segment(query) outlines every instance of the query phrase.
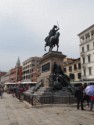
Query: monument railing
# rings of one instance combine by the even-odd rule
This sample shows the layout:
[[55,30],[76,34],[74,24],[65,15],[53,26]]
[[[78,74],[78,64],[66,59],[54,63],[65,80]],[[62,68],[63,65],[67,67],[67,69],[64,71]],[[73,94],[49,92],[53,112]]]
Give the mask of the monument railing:
[[54,95],[48,96],[34,95],[30,97],[31,96],[26,96],[25,94],[24,100],[31,104],[32,106],[37,105],[51,104],[71,104],[76,103],[76,98],[75,97],[70,95],[66,96],[56,96]]
[[33,99],[33,105],[37,105],[41,104],[39,105],[46,104],[71,104],[76,103],[76,98],[73,97],[75,96],[69,96],[71,95],[65,96],[56,96],[50,95],[52,96],[34,96]]

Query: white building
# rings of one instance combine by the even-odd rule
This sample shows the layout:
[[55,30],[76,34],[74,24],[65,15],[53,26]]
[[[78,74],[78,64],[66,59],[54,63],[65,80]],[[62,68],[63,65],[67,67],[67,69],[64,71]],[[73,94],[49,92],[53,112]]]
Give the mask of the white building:
[[32,81],[33,75],[33,69],[35,66],[39,66],[40,58],[41,57],[32,57],[28,59],[23,62],[22,69],[22,81]]
[[82,80],[91,80],[89,81],[94,80],[94,23],[93,25],[86,29],[80,33],[78,35],[80,39],[80,50],[81,64],[81,68]]
[[79,82],[81,79],[81,67],[80,58],[76,59],[70,58],[65,58],[63,61],[63,70],[65,74],[69,76],[71,82]]

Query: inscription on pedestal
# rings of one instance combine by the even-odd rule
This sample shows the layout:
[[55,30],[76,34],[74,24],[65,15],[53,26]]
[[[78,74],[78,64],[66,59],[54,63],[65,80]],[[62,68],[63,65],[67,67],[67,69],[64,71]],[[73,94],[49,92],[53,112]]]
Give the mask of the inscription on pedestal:
[[46,72],[50,70],[50,63],[46,63],[46,64],[42,66],[42,72]]

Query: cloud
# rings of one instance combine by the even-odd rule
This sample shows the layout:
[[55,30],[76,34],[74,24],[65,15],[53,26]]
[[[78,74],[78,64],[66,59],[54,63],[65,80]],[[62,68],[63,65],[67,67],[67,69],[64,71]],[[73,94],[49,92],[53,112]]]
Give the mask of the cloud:
[[[72,1],[68,0],[58,0],[60,1],[54,0],[0,0],[0,51],[2,60],[0,60],[0,69],[8,70],[12,66],[16,64],[15,60],[17,60],[18,56],[20,57],[22,61],[32,56],[41,56],[45,53],[44,50],[44,44],[45,44],[44,40],[46,36],[47,36],[49,31],[53,26],[55,24],[57,24],[57,20],[58,21],[60,29],[60,40],[59,42],[60,46],[59,51],[61,51],[66,55],[73,58],[77,58],[80,56],[79,53],[79,39],[77,35],[79,33],[94,23],[94,16],[92,13],[94,10],[94,1],[92,0],[81,0],[77,1],[73,0]],[[8,56],[9,60],[6,60]]]

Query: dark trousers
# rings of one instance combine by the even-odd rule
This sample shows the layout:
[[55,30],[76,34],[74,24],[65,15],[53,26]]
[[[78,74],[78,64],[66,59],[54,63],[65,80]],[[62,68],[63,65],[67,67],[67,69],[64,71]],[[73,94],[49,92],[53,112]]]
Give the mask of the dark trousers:
[[85,100],[86,101],[88,106],[89,106],[90,99],[88,95],[85,95],[83,99],[83,104]]
[[94,100],[91,100],[90,110],[94,109],[93,108]]
[[80,108],[80,104],[81,104],[81,110],[83,110],[83,99],[81,99],[77,98],[77,109],[79,109]]

